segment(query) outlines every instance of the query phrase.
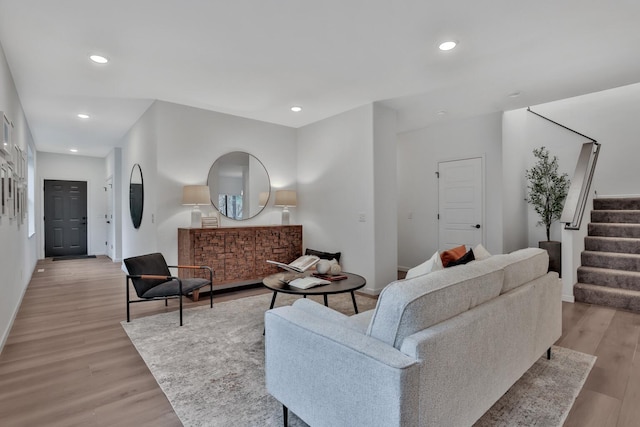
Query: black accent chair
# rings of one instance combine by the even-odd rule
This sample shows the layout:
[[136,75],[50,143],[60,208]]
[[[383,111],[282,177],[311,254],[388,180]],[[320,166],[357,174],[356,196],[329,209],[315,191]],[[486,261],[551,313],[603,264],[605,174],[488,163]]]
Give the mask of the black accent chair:
[[[129,274],[126,277],[127,317],[127,322],[130,322],[130,303],[160,300],[164,300],[167,307],[167,299],[178,298],[180,303],[180,326],[183,326],[182,303],[182,296],[191,293],[198,293],[200,288],[207,286],[211,286],[210,301],[210,308],[213,304],[213,270],[207,266],[168,266],[161,252],[127,258],[124,262]],[[192,278],[182,279],[171,275],[169,268],[203,269],[208,271],[209,279],[199,278]],[[131,279],[137,295],[140,299],[131,301],[129,285]]]

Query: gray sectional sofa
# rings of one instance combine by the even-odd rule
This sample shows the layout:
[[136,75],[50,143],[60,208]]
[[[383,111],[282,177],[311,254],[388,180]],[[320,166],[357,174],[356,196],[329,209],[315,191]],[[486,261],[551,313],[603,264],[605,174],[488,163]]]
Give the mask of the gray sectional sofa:
[[353,316],[347,316],[309,300],[302,299],[289,306],[269,310],[265,316],[265,359],[266,385],[269,393],[311,426],[470,426],[484,414],[552,345],[561,336],[561,284],[556,273],[547,273],[548,257],[544,250],[529,248],[391,283],[381,292],[375,309]]

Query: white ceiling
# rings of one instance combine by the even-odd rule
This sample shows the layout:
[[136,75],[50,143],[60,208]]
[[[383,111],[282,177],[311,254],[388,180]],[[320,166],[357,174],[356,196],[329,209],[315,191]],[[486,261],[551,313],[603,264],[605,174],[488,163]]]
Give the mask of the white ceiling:
[[[294,127],[299,127],[376,100],[398,110],[399,131],[414,129],[442,120],[523,107],[633,83],[640,82],[640,0],[561,0],[516,1],[512,0],[325,0],[321,1],[295,0],[0,0],[0,38],[38,150],[67,153],[72,146],[84,155],[105,156],[155,99],[193,106]],[[444,39],[457,39],[460,45],[451,52],[440,52],[436,46]],[[87,57],[96,52],[111,59],[107,65],[92,64]],[[305,107],[301,114],[289,111],[292,104]],[[75,116],[84,111],[92,118],[82,121]],[[520,91],[518,98],[507,96]]]

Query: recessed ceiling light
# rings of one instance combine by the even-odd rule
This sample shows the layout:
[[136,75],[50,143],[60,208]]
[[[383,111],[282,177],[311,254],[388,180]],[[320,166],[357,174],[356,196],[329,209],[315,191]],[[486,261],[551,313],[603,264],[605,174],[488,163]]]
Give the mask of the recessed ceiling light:
[[456,47],[457,43],[456,41],[444,41],[446,42],[442,42],[439,46],[439,49],[443,51],[448,51],[453,49]]
[[91,55],[89,58],[94,62],[100,64],[106,64],[108,61],[109,60],[105,57],[100,55]]
[[508,97],[513,98],[519,97],[521,94],[522,93],[518,91],[514,91],[514,92],[508,94]]
[[448,114],[448,112],[444,110],[441,110],[436,113],[437,116],[444,116]]
[[291,109],[291,111],[296,112],[300,112],[302,111],[302,107],[298,106],[292,106]]
[[70,152],[77,153],[78,151],[77,149],[73,148],[69,150]]
[[82,113],[78,114],[77,113],[77,117],[83,119],[89,119],[90,117],[89,115]]

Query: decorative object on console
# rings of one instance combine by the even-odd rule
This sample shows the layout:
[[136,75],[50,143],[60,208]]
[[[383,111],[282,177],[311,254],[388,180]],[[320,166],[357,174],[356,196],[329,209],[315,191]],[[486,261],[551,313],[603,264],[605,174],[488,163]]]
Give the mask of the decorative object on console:
[[191,228],[201,228],[202,224],[202,215],[199,206],[211,204],[209,189],[208,185],[188,185],[183,187],[183,191],[182,204],[193,206],[191,214]]
[[201,218],[202,226],[202,228],[215,228],[219,227],[219,220],[217,215],[213,215],[215,216],[206,216]]
[[289,212],[288,207],[297,207],[297,195],[295,191],[291,190],[277,190],[275,196],[275,202],[274,206],[279,207],[283,207],[282,216],[282,225],[289,225]]

